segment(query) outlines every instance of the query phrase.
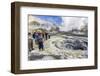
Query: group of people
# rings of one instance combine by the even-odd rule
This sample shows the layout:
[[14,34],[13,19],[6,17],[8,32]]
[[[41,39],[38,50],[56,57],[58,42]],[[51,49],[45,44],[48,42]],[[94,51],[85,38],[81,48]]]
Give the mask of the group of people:
[[28,41],[28,47],[29,51],[34,50],[35,49],[33,43],[34,42],[37,46],[38,44],[38,49],[43,51],[44,49],[44,41],[48,39],[50,39],[50,34],[46,32],[45,33],[37,32],[32,33],[34,34],[28,33],[28,38],[29,36]]

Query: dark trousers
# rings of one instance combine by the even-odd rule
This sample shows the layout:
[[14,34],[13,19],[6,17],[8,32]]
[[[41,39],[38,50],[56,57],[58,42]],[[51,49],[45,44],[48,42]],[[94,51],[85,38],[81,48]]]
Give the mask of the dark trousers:
[[43,51],[44,47],[43,42],[40,42],[38,44],[39,46],[38,47],[40,51],[42,49]]

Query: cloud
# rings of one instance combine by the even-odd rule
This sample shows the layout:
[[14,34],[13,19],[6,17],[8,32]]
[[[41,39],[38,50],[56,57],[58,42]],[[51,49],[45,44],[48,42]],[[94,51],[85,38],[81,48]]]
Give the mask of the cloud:
[[63,26],[60,27],[61,31],[68,31],[74,29],[80,29],[85,26],[88,22],[88,18],[86,17],[62,17],[63,22]]

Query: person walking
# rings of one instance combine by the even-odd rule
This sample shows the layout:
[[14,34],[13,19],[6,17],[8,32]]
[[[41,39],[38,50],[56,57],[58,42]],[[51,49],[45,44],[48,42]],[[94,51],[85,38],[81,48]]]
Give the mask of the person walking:
[[48,38],[48,33],[46,31],[45,35],[47,41]]
[[39,35],[38,42],[38,47],[40,51],[42,50],[43,52],[44,48],[44,44],[43,39],[41,35]]
[[35,44],[38,44],[38,41],[39,35],[37,31],[35,34]]
[[33,47],[33,40],[31,36],[31,33],[28,33],[28,49],[30,53],[34,48]]
[[35,39],[35,36],[36,32],[34,32],[33,35],[33,39]]
[[48,38],[50,39],[50,35],[51,36],[49,32],[48,34]]

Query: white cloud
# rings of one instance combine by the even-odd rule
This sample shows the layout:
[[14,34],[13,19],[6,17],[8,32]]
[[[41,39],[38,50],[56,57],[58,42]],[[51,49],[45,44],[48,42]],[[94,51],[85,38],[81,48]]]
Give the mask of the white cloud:
[[79,29],[83,27],[87,22],[88,24],[88,18],[86,17],[62,17],[63,21],[63,24],[64,25],[60,26],[60,30],[63,31],[68,31],[74,28]]

